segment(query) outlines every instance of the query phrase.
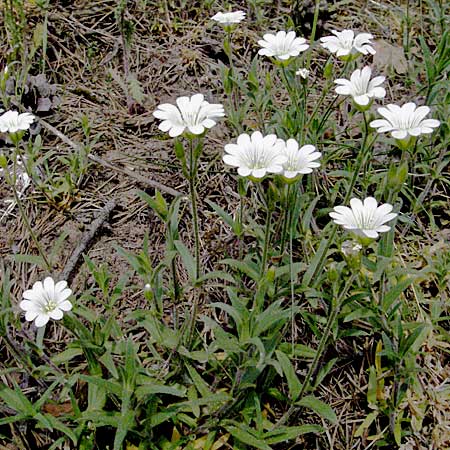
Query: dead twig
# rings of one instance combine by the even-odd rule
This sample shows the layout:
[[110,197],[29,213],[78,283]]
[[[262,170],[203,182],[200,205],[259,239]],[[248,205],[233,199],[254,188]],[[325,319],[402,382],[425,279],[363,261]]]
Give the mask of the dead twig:
[[65,280],[70,280],[74,270],[82,253],[86,250],[98,230],[108,218],[114,208],[115,208],[116,204],[114,200],[109,200],[99,213],[97,217],[92,223],[89,228],[84,234],[81,239],[80,242],[73,252],[66,264],[64,269],[60,275],[60,279]]

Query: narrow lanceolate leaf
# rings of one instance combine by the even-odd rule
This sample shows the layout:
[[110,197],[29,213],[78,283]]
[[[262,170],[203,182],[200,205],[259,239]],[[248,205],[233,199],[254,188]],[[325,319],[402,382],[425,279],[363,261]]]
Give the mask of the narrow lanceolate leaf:
[[308,408],[312,410],[320,416],[335,425],[338,421],[336,415],[334,411],[330,406],[314,396],[310,395],[303,398],[296,404],[302,406]]
[[384,297],[382,301],[382,307],[384,312],[388,312],[391,306],[404,291],[413,283],[414,279],[409,277],[398,283],[388,291],[388,292]]
[[251,446],[254,448],[262,450],[272,450],[270,446],[262,440],[249,433],[249,432],[239,427],[234,426],[230,425],[224,427],[232,436],[240,442]]
[[194,281],[196,277],[196,266],[194,258],[187,247],[181,241],[175,240],[174,244],[177,250],[181,257],[184,266],[188,273],[190,281]]
[[289,358],[286,354],[281,351],[277,350],[276,353],[277,358],[280,364],[284,374],[286,377],[288,385],[290,396],[293,401],[297,399],[302,387],[302,385],[299,380],[295,372],[295,370]]
[[299,436],[304,434],[311,433],[315,433],[317,434],[325,432],[322,426],[316,425],[300,425],[302,426],[282,427],[276,429],[276,430],[269,432],[264,435],[264,440],[267,444],[271,445],[295,439]]
[[230,214],[229,214],[217,204],[209,200],[205,200],[206,202],[222,219],[233,231],[237,236],[239,236],[241,232],[241,227],[239,223],[234,220]]
[[187,369],[192,380],[197,390],[202,397],[206,397],[210,395],[211,393],[209,386],[203,379],[196,370],[196,369],[189,364],[186,365]]
[[248,264],[244,262],[232,259],[225,259],[220,261],[220,263],[228,265],[241,272],[245,274],[255,281],[259,281],[259,274],[257,270],[256,270]]
[[366,429],[368,429],[373,422],[377,417],[379,413],[378,411],[374,411],[369,414],[366,417],[362,423],[358,428],[355,433],[355,437],[361,437],[364,433]]

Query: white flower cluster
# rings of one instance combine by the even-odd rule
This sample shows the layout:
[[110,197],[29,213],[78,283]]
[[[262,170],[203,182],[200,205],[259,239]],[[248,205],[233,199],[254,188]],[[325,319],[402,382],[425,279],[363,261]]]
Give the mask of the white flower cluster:
[[254,181],[261,181],[268,173],[281,175],[287,182],[297,180],[300,175],[310,173],[316,168],[321,165],[316,161],[321,157],[321,153],[316,151],[315,147],[311,145],[306,145],[300,148],[298,144],[293,138],[286,141],[280,139],[274,134],[263,136],[258,130],[249,135],[244,133],[239,136],[236,144],[227,144],[225,147],[225,154],[222,161],[231,166],[236,167],[239,175],[251,177]]
[[[260,131],[256,131],[250,134],[244,133],[238,137],[236,142],[225,145],[224,163],[237,168],[238,175],[250,178],[254,181],[260,181],[269,174],[279,175],[287,184],[299,179],[301,175],[310,173],[320,165],[318,161],[321,155],[312,144],[300,147],[295,139],[282,140],[274,134],[263,135]],[[173,137],[181,135],[186,131],[192,135],[201,135],[209,128],[213,127],[225,113],[222,104],[209,104],[200,93],[190,97],[181,97],[176,100],[176,105],[161,104],[153,115],[162,121],[159,128]],[[354,197],[350,202],[350,208],[346,206],[336,206],[330,215],[336,224],[342,225],[346,229],[366,238],[377,238],[379,234],[391,228],[386,224],[398,215],[392,212],[393,206],[387,203],[379,206],[373,197],[368,197],[362,201]],[[431,110],[425,106],[418,107],[413,103],[407,103],[403,106],[391,105],[377,109],[383,119],[374,120],[369,124],[379,132],[390,132],[395,139],[403,140],[432,132],[439,124],[438,120],[424,118]],[[361,69],[356,69],[348,79],[340,78],[335,80],[337,94],[351,96],[356,106],[363,111],[370,107],[374,99],[383,99],[387,93],[383,86],[385,76],[376,76],[372,78],[372,69],[367,65]],[[322,47],[338,57],[348,61],[355,59],[360,55],[372,55],[376,53],[372,43],[373,36],[368,33],[355,34],[353,30],[333,31],[332,35],[320,39]],[[267,33],[257,42],[260,46],[259,54],[273,58],[274,62],[284,65],[290,63],[292,59],[309,48],[305,38],[297,37],[294,31],[279,31],[275,34]],[[240,11],[225,13],[218,13],[212,19],[224,25],[238,24],[246,15]],[[310,71],[306,68],[300,68],[295,73],[306,82]]]

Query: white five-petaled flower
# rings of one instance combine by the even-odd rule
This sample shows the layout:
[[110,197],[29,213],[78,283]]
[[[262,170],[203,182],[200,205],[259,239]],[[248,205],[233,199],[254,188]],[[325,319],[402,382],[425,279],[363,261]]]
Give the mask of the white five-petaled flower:
[[226,154],[223,157],[223,161],[227,164],[231,166],[237,167],[238,174],[242,176],[250,176],[256,180],[260,180],[268,173],[281,173],[283,169],[283,164],[288,160],[284,153],[285,142],[273,134],[264,136],[258,131],[254,131],[251,136],[247,134],[241,134],[237,139],[237,144],[226,144],[225,149]]
[[368,33],[361,33],[355,36],[354,31],[352,30],[346,30],[340,31],[332,30],[333,36],[324,37],[320,39],[322,47],[323,47],[338,57],[347,57],[350,55],[356,55],[357,53],[361,53],[365,55],[370,54],[374,55],[376,51],[371,45],[372,34]]
[[175,137],[180,135],[187,129],[191,134],[198,135],[203,134],[204,131],[213,127],[221,117],[225,116],[223,104],[211,104],[205,100],[203,94],[196,94],[191,97],[184,96],[177,98],[176,105],[166,103],[159,105],[157,109],[152,115],[163,121],[159,124],[159,129],[164,132],[168,132],[171,137]]
[[345,206],[336,206],[333,212],[329,213],[335,223],[352,232],[360,236],[376,239],[380,233],[389,231],[390,227],[385,224],[397,216],[397,213],[392,213],[393,206],[387,203],[377,206],[377,201],[372,197],[367,197],[364,201],[354,198],[350,200],[350,208]]
[[223,25],[228,26],[234,24],[240,23],[241,21],[245,19],[246,13],[242,11],[235,11],[233,12],[224,12],[226,13],[219,12],[212,17],[210,18],[213,20]]
[[54,280],[48,276],[43,282],[38,281],[33,285],[32,289],[24,291],[22,295],[24,299],[20,303],[20,308],[25,311],[25,320],[30,321],[35,320],[36,327],[41,327],[47,324],[50,319],[59,320],[63,317],[63,313],[72,309],[72,304],[68,299],[72,293],[71,289],[67,288],[67,281],[60,281],[55,284]]
[[34,122],[35,118],[31,113],[22,113],[20,114],[16,111],[11,110],[6,112],[0,116],[0,132],[4,133],[6,132],[11,133],[15,133],[18,131],[24,131],[29,129],[31,124]]
[[339,95],[351,95],[355,103],[361,106],[368,106],[372,98],[385,98],[386,92],[384,88],[380,86],[386,78],[383,76],[377,76],[370,80],[372,72],[370,66],[365,66],[362,70],[358,69],[353,72],[349,80],[345,79],[336,79],[334,82],[338,85],[335,90]]
[[268,33],[263,36],[263,39],[258,41],[258,43],[262,48],[259,50],[258,54],[276,58],[280,60],[285,61],[292,57],[298,56],[302,52],[306,50],[309,46],[304,38],[300,37],[297,37],[294,31],[287,32],[285,31],[279,31],[276,35]]
[[377,129],[378,133],[389,132],[396,139],[403,140],[411,136],[415,137],[421,134],[428,134],[433,132],[433,129],[439,126],[440,122],[435,119],[425,119],[425,116],[430,112],[430,108],[427,106],[416,107],[416,103],[410,102],[401,106],[390,104],[385,107],[378,108],[378,113],[385,119],[378,119],[370,122],[370,126]]
[[287,139],[283,152],[287,158],[287,161],[283,165],[283,177],[288,181],[293,181],[298,178],[302,174],[307,174],[312,172],[314,168],[320,167],[320,163],[315,161],[321,157],[321,153],[316,151],[316,148],[312,145],[304,145],[299,150],[298,142],[293,139]]

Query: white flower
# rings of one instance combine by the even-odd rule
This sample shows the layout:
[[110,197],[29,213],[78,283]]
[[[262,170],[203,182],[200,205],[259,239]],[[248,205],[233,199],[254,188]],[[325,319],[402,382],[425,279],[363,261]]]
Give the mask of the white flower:
[[240,11],[236,11],[232,12],[228,12],[224,13],[220,12],[214,15],[211,19],[223,25],[230,25],[239,23],[243,20],[244,20],[246,15],[244,12]]
[[378,108],[378,113],[385,119],[378,119],[370,122],[370,126],[377,129],[378,133],[391,132],[392,137],[399,140],[403,140],[410,136],[416,137],[422,134],[428,134],[434,132],[433,128],[439,127],[440,121],[433,119],[424,119],[426,115],[430,112],[430,108],[426,106],[416,107],[415,103],[411,102],[401,106],[390,104],[385,107]]
[[12,110],[6,112],[0,116],[0,132],[14,133],[20,130],[28,130],[35,119],[33,115],[29,113],[24,113],[20,114],[16,111],[10,111]]
[[319,167],[320,163],[315,161],[321,157],[321,153],[316,151],[316,148],[312,145],[303,145],[300,149],[296,140],[292,139],[288,139],[283,152],[286,156],[287,160],[283,165],[283,177],[289,180],[293,180],[299,177],[299,175],[311,173],[313,169]]
[[258,54],[276,58],[280,60],[287,60],[291,57],[298,56],[302,52],[306,50],[309,46],[304,38],[297,37],[294,31],[287,32],[285,31],[279,31],[276,35],[268,33],[263,36],[263,39],[258,41],[258,44],[262,47],[259,51]]
[[63,317],[63,313],[72,309],[72,304],[68,299],[72,293],[71,289],[67,288],[67,281],[60,281],[55,284],[54,280],[48,276],[43,282],[38,281],[33,285],[32,289],[24,291],[22,295],[24,299],[20,303],[20,308],[25,311],[25,320],[30,321],[35,320],[36,327],[41,327],[47,324],[50,319],[58,320]]
[[227,164],[236,167],[239,175],[244,176],[250,176],[257,180],[261,179],[268,173],[280,173],[283,169],[282,165],[286,162],[287,158],[283,152],[285,145],[284,141],[278,138],[273,134],[264,136],[258,131],[254,131],[250,137],[248,134],[241,134],[237,139],[237,144],[226,144],[225,149],[226,154],[223,157],[223,161]]
[[354,55],[359,52],[365,55],[370,54],[374,55],[377,51],[369,44],[373,44],[369,41],[374,37],[368,33],[361,33],[355,36],[353,30],[344,30],[340,32],[332,29],[333,36],[324,37],[320,39],[322,47],[329,50],[332,53],[339,57],[345,57],[349,55]]
[[191,97],[179,97],[176,101],[177,106],[170,104],[161,104],[153,114],[157,118],[162,120],[158,128],[164,132],[169,132],[170,137],[175,137],[181,135],[187,127],[189,132],[195,135],[200,135],[207,129],[211,128],[216,124],[217,120],[225,115],[223,105],[221,104],[211,104],[205,100],[203,94],[196,94]]
[[377,238],[378,234],[389,231],[390,227],[384,224],[397,216],[397,213],[392,213],[393,206],[387,203],[377,206],[377,201],[372,197],[367,197],[364,201],[354,198],[350,200],[350,208],[345,206],[336,206],[333,212],[329,213],[335,223],[350,231],[362,237]]
[[298,69],[295,74],[306,80],[308,78],[310,71],[308,69],[304,68],[302,69]]
[[368,106],[372,98],[384,98],[386,94],[385,88],[378,86],[384,82],[385,78],[384,76],[378,76],[372,79],[370,79],[372,71],[370,67],[366,66],[362,70],[358,69],[353,72],[349,80],[345,79],[336,79],[334,82],[339,85],[335,90],[339,95],[351,95],[356,104],[363,106]]

